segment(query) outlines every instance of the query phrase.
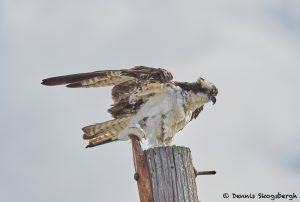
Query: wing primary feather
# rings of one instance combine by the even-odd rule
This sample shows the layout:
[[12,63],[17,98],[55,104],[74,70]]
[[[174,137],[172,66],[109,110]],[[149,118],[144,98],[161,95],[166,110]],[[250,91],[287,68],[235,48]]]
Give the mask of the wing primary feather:
[[[121,71],[119,70],[105,70],[101,71],[98,71],[85,73],[73,74],[61,76],[54,77],[48,78],[43,80],[41,84],[49,86],[53,86],[58,85],[69,84],[70,86],[68,87],[74,87],[79,84],[75,84],[77,83],[81,83],[83,81],[88,80],[92,80],[95,78],[102,78],[104,79],[112,75],[116,75],[118,72],[120,75]],[[72,85],[70,85],[74,83],[75,83],[74,86]]]
[[76,88],[85,87],[79,82],[75,82],[77,83],[73,83],[66,85],[66,87],[71,88]]
[[90,143],[84,148],[90,148],[101,145],[109,143],[116,141],[118,140],[116,139],[112,140],[114,139],[110,139],[105,141],[104,141],[100,143],[94,144]]
[[97,71],[95,72],[83,73],[60,76],[48,78],[43,80],[42,83],[44,85],[52,86],[56,85],[60,85],[65,84],[77,82],[96,76],[102,73],[102,74],[107,71]]

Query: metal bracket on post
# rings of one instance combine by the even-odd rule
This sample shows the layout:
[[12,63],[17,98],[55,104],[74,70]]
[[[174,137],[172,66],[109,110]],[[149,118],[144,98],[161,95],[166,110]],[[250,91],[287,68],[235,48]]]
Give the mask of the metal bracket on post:
[[216,171],[197,171],[195,168],[194,170],[196,178],[198,175],[215,175],[216,173]]

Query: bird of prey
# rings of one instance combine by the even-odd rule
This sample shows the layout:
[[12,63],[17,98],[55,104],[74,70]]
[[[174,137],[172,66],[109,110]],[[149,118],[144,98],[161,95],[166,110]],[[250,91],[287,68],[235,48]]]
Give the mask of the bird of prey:
[[184,128],[191,120],[196,119],[199,114],[203,109],[204,104],[211,101],[215,104],[218,91],[215,85],[200,77],[193,83],[172,81],[173,77],[171,73],[164,69],[141,66],[137,66],[129,69],[96,71],[87,73],[81,73],[43,79],[42,84],[47,86],[64,85],[70,88],[79,88],[98,87],[113,86],[112,91],[112,98],[113,102],[112,107],[107,110],[114,119],[105,122],[87,126],[82,129],[84,133],[83,138],[90,141],[87,147],[92,147],[119,140],[128,140],[128,134],[132,134],[138,136],[140,140],[144,138],[148,141],[150,147],[164,146],[170,145],[173,138],[176,133]]

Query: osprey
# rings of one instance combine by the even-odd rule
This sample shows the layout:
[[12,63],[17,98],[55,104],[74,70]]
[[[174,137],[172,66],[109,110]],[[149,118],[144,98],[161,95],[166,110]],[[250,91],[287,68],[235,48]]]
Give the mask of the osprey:
[[119,140],[128,140],[128,134],[133,134],[139,137],[140,139],[145,138],[149,143],[150,147],[170,145],[173,138],[176,133],[181,130],[192,120],[196,118],[203,109],[204,104],[210,101],[217,102],[215,97],[218,93],[216,86],[202,78],[198,78],[196,82],[189,83],[173,81],[173,77],[171,73],[164,69],[141,66],[137,66],[129,69],[96,71],[94,72],[75,74],[48,78],[42,81],[42,85],[52,86],[65,84],[68,88],[113,86],[112,91],[113,105],[108,111],[114,119],[105,122],[87,126],[82,129],[84,133],[83,138],[90,141],[87,147],[91,147]]

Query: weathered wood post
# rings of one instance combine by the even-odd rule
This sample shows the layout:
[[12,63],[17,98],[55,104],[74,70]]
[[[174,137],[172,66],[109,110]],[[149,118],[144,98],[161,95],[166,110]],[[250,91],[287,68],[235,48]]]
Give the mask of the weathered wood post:
[[140,199],[141,202],[153,202],[151,183],[149,173],[148,165],[146,157],[140,145],[139,139],[134,135],[129,134],[129,136],[132,142],[133,157],[135,169],[134,179],[137,181]]
[[133,135],[129,135],[132,141],[133,153],[136,173],[135,173],[134,177],[137,181],[139,191],[140,201],[143,202],[198,202],[197,189],[195,179],[197,175],[202,175],[215,174],[215,171],[207,171],[197,172],[193,167],[190,149],[185,147],[174,146],[170,147],[159,147],[153,148],[143,151],[137,137]]
[[195,174],[189,149],[185,147],[171,146],[173,147],[159,147],[151,149],[146,150],[145,153],[147,157],[148,162],[148,166],[150,174],[154,201],[181,202],[183,201],[188,202],[198,202],[197,189],[195,179]]

